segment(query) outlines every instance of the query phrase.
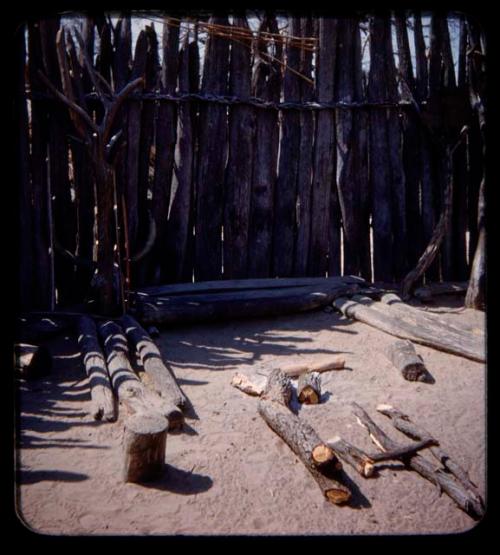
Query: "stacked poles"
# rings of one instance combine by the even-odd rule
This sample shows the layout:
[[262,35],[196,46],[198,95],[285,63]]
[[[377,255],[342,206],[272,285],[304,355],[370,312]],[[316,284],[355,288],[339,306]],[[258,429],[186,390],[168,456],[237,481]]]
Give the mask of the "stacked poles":
[[[48,92],[37,75],[40,69],[57,89],[61,89],[60,65],[63,52],[75,101],[99,123],[104,111],[95,98],[96,86],[88,76],[83,50],[94,69],[117,92],[137,77],[145,79],[142,87],[123,104],[111,134],[122,132],[112,154],[116,188],[115,214],[120,232],[109,239],[116,242],[127,289],[152,284],[239,278],[313,276],[352,274],[377,281],[400,282],[425,250],[440,216],[447,179],[434,143],[435,135],[452,144],[463,123],[470,125],[466,142],[454,151],[452,166],[454,188],[451,224],[438,257],[425,273],[424,280],[464,280],[469,275],[478,237],[477,208],[482,170],[482,139],[477,119],[471,116],[469,94],[471,75],[466,53],[477,41],[464,21],[460,22],[457,60],[453,60],[447,14],[437,14],[429,20],[417,12],[368,16],[369,40],[359,29],[367,24],[358,17],[333,18],[291,17],[287,33],[297,38],[277,40],[280,33],[276,16],[267,12],[252,39],[242,31],[251,28],[243,12],[230,19],[214,17],[197,32],[193,23],[179,22],[165,15],[161,32],[147,24],[132,43],[131,16],[124,13],[113,26],[105,16],[84,19],[81,46],[66,33],[67,52],[56,44],[60,23],[56,18],[29,26],[26,58],[29,111],[20,80],[17,109],[24,135],[18,146],[29,159],[29,172],[20,172],[23,246],[19,267],[25,281],[32,275],[37,288],[24,287],[27,307],[46,309],[89,299],[97,254],[95,178],[85,145],[74,135],[66,106],[40,95]],[[298,102],[298,109],[258,108],[250,103],[229,105],[211,100],[173,102],[153,96],[199,93],[205,96],[229,95],[246,101],[252,97],[273,102]],[[306,102],[359,102],[392,103],[388,108],[352,106],[306,110],[299,107]],[[420,115],[414,108],[393,106],[402,100],[419,104]],[[314,53],[301,39],[313,37],[318,45]],[[228,31],[215,33],[211,24],[221,25]],[[22,68],[23,51],[20,45],[19,63]]]

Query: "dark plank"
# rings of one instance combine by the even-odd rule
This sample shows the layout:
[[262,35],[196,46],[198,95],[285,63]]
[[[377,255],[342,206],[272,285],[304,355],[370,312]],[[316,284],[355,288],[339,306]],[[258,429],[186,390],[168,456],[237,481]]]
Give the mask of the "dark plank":
[[[224,175],[227,152],[228,126],[227,121],[227,109],[225,105],[204,103],[200,107],[200,124],[198,154],[196,203],[195,272],[195,280],[218,279],[222,274],[222,236],[223,210],[222,206]],[[225,95],[227,91],[226,78],[229,67],[229,40],[209,33],[206,45],[201,92],[205,94]],[[212,24],[228,25],[227,16],[214,16],[209,19]]]
[[[180,103],[178,110],[177,144],[175,155],[176,170],[173,176],[170,210],[168,223],[164,270],[168,282],[179,282],[192,281],[193,269],[193,246],[195,154],[196,108],[190,103]],[[179,78],[179,92],[184,93],[198,91],[199,63],[199,56],[198,45],[196,41],[189,42],[190,38],[186,36],[180,55]]]
[[[334,146],[335,134],[334,112],[329,110],[320,110],[317,116],[313,165],[311,220],[314,224],[311,229],[310,246],[308,266],[310,275],[324,276],[328,270],[331,276],[340,274],[340,221],[338,203],[334,184],[335,152]],[[317,99],[321,102],[333,102],[334,73],[336,48],[336,34],[337,22],[335,18],[320,17],[318,26],[319,44],[317,67]]]
[[[281,136],[278,167],[278,174],[274,197],[273,267],[273,274],[279,277],[291,276],[293,272],[296,225],[296,198],[297,188],[298,154],[300,147],[300,114],[294,110],[284,110],[281,115]],[[300,101],[300,81],[298,75],[285,68],[283,80],[283,97],[285,101]],[[300,62],[300,52],[299,48],[288,43],[286,49],[287,68],[298,71]],[[300,32],[300,18],[295,16],[290,20],[291,26],[290,31],[292,35],[297,36]]]
[[[278,113],[273,110],[257,110],[255,124],[255,139],[253,151],[253,163],[250,219],[248,243],[248,277],[267,277],[271,275],[272,252],[274,191],[279,143]],[[265,55],[269,53],[265,43],[258,41],[257,46],[260,55],[257,59],[253,79],[253,94],[258,98],[275,102],[279,102],[281,86],[281,68],[275,61],[269,60]],[[274,16],[268,14],[261,24],[261,31],[277,33],[277,23]],[[274,57],[280,60],[282,56],[282,46],[278,42]]]
[[29,170],[30,155],[29,148],[29,122],[26,98],[26,89],[25,74],[26,64],[25,27],[21,26],[17,31],[14,41],[14,50],[16,55],[15,64],[16,93],[13,105],[17,129],[15,149],[16,155],[16,165],[15,169],[18,189],[19,217],[18,222],[19,251],[18,260],[18,279],[17,300],[21,310],[27,310],[32,307],[34,291],[33,272],[33,254],[32,250],[33,230],[31,196],[31,186]]
[[[391,159],[389,151],[389,140],[387,134],[387,116],[384,109],[373,109],[370,114],[370,167],[372,194],[373,257],[374,261],[374,279],[378,281],[391,282],[394,276],[393,269],[393,220],[391,206]],[[370,46],[370,68],[368,90],[368,99],[374,101],[380,101],[386,98],[386,64],[385,60],[387,35],[389,31],[389,17],[375,16],[372,20],[370,26],[371,39]]]
[[[315,120],[313,112],[303,111],[299,113],[300,123],[300,142],[298,154],[297,187],[297,233],[294,260],[294,275],[299,276],[308,275],[308,262],[310,242],[311,222],[312,169],[313,157],[314,126]],[[302,50],[300,60],[300,73],[312,80],[313,76],[312,67],[312,51]],[[314,99],[314,85],[301,79],[300,86],[301,102],[309,102]],[[309,37],[313,36],[313,20],[309,17],[301,17],[301,36]]]
[[222,280],[168,285],[143,287],[134,291],[138,295],[149,295],[154,296],[163,295],[170,296],[191,293],[199,293],[233,291],[239,291],[261,289],[269,289],[314,286],[325,284],[337,285],[341,283],[360,284],[364,283],[364,279],[353,276],[336,276],[334,277],[272,278],[244,279],[240,280]]
[[[153,267],[148,281],[152,283],[158,283],[168,279],[169,274],[175,273],[176,263],[171,260],[167,248],[168,240],[167,231],[168,215],[173,174],[175,149],[177,130],[177,105],[169,102],[160,102],[156,118],[155,161],[154,178],[152,188],[152,215],[156,225],[156,242],[152,252],[152,261]],[[162,42],[162,63],[160,81],[160,92],[168,94],[175,93],[177,81],[179,53],[179,26],[170,24],[169,18],[164,18],[164,24]]]
[[[251,186],[252,182],[253,152],[255,121],[255,113],[251,106],[244,105],[235,105],[230,107],[229,118],[229,150],[225,189],[224,212],[224,278],[241,278],[247,276],[248,256],[248,240]],[[251,41],[242,38],[232,44],[230,60],[229,89],[230,95],[240,98],[249,98],[251,94],[251,80],[252,76],[251,59]],[[235,16],[233,24],[238,27],[248,29],[247,17],[241,16]]]
[[225,292],[209,294],[183,295],[168,297],[155,298],[153,303],[148,297],[144,301],[137,297],[134,309],[136,316],[144,324],[156,323],[161,324],[183,324],[222,319],[273,316],[316,309],[331,303],[336,297],[354,292],[358,285],[343,281],[339,279],[335,283],[327,282],[314,286]]
[[[50,253],[50,233],[48,217],[48,171],[46,158],[48,137],[47,114],[47,109],[42,100],[32,99],[31,116],[31,171],[33,206],[34,267],[34,279],[36,284],[34,308],[45,310],[53,308],[54,296],[52,288],[53,274]],[[28,27],[29,73],[30,87],[32,92],[45,90],[37,75],[38,70],[45,71],[42,56],[42,49],[39,23],[30,23]]]

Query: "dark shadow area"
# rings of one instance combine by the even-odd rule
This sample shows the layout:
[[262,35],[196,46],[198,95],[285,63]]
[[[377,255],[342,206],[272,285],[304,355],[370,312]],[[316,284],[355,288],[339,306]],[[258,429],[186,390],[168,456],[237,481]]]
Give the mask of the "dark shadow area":
[[109,446],[105,446],[90,444],[81,441],[77,439],[74,440],[61,438],[62,439],[56,439],[52,438],[48,440],[27,434],[22,434],[19,447],[33,449],[40,449],[52,447],[63,448],[73,448],[105,450],[110,448]]
[[142,484],[146,488],[157,489],[183,495],[192,495],[202,493],[207,491],[213,486],[213,480],[208,476],[194,473],[193,471],[187,471],[165,464],[163,476],[160,479]]
[[85,474],[63,471],[41,470],[37,471],[27,470],[18,470],[17,483],[20,485],[25,485],[37,483],[42,481],[61,482],[78,482],[86,480],[90,477]]
[[338,480],[346,486],[351,492],[351,497],[348,503],[348,506],[355,509],[360,509],[369,508],[372,506],[370,502],[362,492],[356,482],[355,483],[343,469],[338,475]]
[[186,396],[186,402],[183,408],[183,412],[186,418],[193,420],[199,420],[199,417],[192,403],[189,398]]
[[[304,332],[313,334],[326,330],[356,334],[359,333],[348,328],[353,322],[335,313],[327,314],[320,311],[312,311],[307,313],[292,314],[284,316],[210,323],[178,326],[172,334],[170,326],[162,326],[161,336],[156,342],[166,366],[172,371],[172,367],[196,369],[223,370],[240,366],[251,366],[259,362],[266,356],[277,356],[300,355],[306,356],[325,355],[337,355],[345,352],[336,349],[312,347],[313,338],[300,335]],[[209,341],[204,334],[208,326],[212,332],[220,330],[215,343],[211,332]],[[172,345],[184,347],[172,349]]]

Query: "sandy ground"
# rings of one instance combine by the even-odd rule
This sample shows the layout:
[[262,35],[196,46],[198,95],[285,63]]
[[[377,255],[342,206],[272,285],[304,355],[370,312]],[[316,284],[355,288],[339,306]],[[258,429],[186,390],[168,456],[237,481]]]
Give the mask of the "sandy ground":
[[[102,534],[171,535],[412,534],[461,532],[472,528],[476,523],[428,481],[396,462],[380,465],[378,475],[365,480],[344,464],[354,494],[352,506],[341,507],[328,504],[303,464],[257,414],[257,399],[246,395],[229,385],[235,372],[266,374],[276,363],[315,359],[337,353],[344,353],[348,369],[324,373],[322,404],[302,407],[298,414],[312,424],[323,439],[339,435],[368,452],[376,450],[367,434],[352,415],[350,403],[356,401],[395,439],[409,441],[374,409],[379,403],[389,403],[403,410],[439,439],[442,447],[467,470],[481,492],[485,493],[485,395],[485,365],[416,345],[436,383],[406,382],[382,355],[382,348],[394,338],[362,323],[349,321],[334,313],[318,312],[277,318],[193,326],[163,331],[157,343],[191,403],[184,432],[167,438],[165,475],[161,480],[146,485],[124,484],[121,480],[121,444],[124,410],[116,423],[96,423],[88,414],[90,393],[74,337],[63,336],[49,344],[54,355],[54,371],[51,378],[19,383],[18,515],[30,529],[43,534],[86,535]],[[468,310],[458,313],[445,313],[442,318],[484,329],[484,313]]]

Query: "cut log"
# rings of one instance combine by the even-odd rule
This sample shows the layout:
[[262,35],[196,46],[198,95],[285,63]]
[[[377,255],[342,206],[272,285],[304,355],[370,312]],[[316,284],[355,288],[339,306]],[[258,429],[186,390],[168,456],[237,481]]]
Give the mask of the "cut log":
[[177,383],[175,378],[165,365],[160,352],[158,348],[149,335],[135,319],[129,315],[125,315],[122,320],[124,329],[130,340],[137,350],[145,372],[150,375],[154,384],[156,390],[159,395],[174,405],[180,408],[184,407],[186,403],[186,398]]
[[336,278],[314,286],[300,287],[293,287],[281,289],[266,289],[191,295],[182,295],[167,297],[144,298],[136,297],[134,308],[134,316],[145,324],[160,324],[198,323],[202,321],[212,321],[221,319],[275,316],[318,309],[329,304],[339,296],[353,294],[358,288],[359,281],[353,282],[351,278]]
[[389,361],[399,370],[405,380],[410,381],[428,381],[428,372],[420,356],[418,356],[412,343],[407,340],[398,340],[388,345],[384,352]]
[[112,421],[116,420],[117,413],[112,389],[105,360],[98,341],[96,324],[89,316],[83,316],[78,322],[77,326],[78,334],[78,342],[83,363],[89,382],[91,393],[91,414],[95,420],[101,420]]
[[415,290],[413,295],[423,302],[429,302],[435,295],[449,295],[454,294],[461,295],[466,293],[468,285],[468,281],[463,281],[461,282],[443,282],[431,283],[416,289]]
[[354,295],[352,300],[342,297],[335,300],[332,304],[346,316],[363,322],[389,334],[446,352],[481,362],[485,361],[485,350],[484,341],[472,335],[450,330],[439,324],[431,324],[430,322],[416,321],[413,313],[405,315],[382,303],[373,302],[371,298]]
[[[449,496],[457,505],[474,519],[480,519],[484,514],[484,508],[474,495],[473,495],[451,476],[420,455],[416,454],[404,462],[406,465],[437,486]],[[383,451],[392,451],[400,448],[400,445],[394,441],[382,430],[375,424],[364,410],[358,404],[352,403],[353,411],[360,424],[368,430],[371,438],[378,447]]]
[[49,352],[46,347],[24,343],[19,343],[14,346],[14,351],[15,365],[24,379],[37,379],[46,376],[50,374],[52,361]]
[[[433,439],[432,435],[421,427],[413,423],[408,416],[397,409],[389,405],[382,404],[377,407],[377,411],[389,417],[394,427],[413,439],[420,440]],[[484,502],[479,493],[475,484],[471,481],[467,471],[451,459],[449,455],[438,446],[434,446],[429,449],[434,457],[461,483],[463,487],[471,492],[476,498],[477,503],[484,507]]]
[[108,369],[113,389],[118,398],[127,408],[132,413],[138,413],[162,415],[173,422],[169,425],[175,429],[181,411],[174,405],[163,399],[155,392],[145,387],[134,372],[130,364],[128,347],[125,333],[119,325],[112,321],[103,321],[99,326],[99,333],[103,341]]
[[123,439],[124,462],[123,471],[123,481],[128,482],[147,482],[158,478],[163,474],[164,466],[168,422],[163,416],[155,415],[135,414],[126,420]]
[[327,443],[335,452],[339,457],[350,465],[363,477],[370,477],[374,474],[375,468],[373,462],[371,462],[369,456],[361,450],[336,435],[335,437],[327,441]]
[[289,408],[292,392],[291,379],[276,369],[271,372],[268,382],[259,402],[259,413],[273,431],[280,436],[300,459],[315,479],[327,500],[335,504],[341,504],[347,502],[351,496],[349,489],[338,481],[335,476],[342,466],[332,449],[322,441],[312,427],[291,412]]
[[233,377],[231,383],[232,386],[250,395],[255,396],[260,396],[263,392],[265,388],[265,383],[261,384],[257,384],[249,380],[248,377],[240,373],[236,373]]
[[292,378],[298,377],[305,373],[312,372],[317,372],[319,373],[332,370],[339,370],[345,368],[345,359],[341,356],[336,356],[324,361],[313,361],[301,363],[293,363],[286,365],[280,366],[280,369],[283,373]]
[[298,396],[299,403],[310,404],[317,404],[320,402],[321,394],[321,378],[319,372],[310,372],[299,375],[297,390]]

